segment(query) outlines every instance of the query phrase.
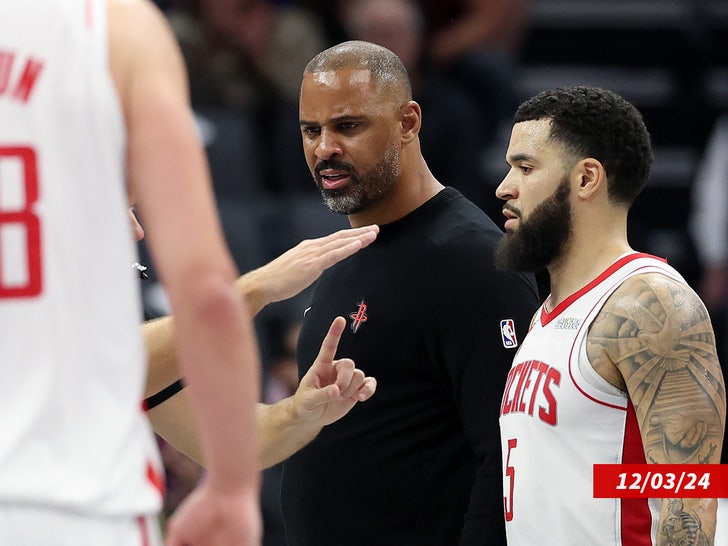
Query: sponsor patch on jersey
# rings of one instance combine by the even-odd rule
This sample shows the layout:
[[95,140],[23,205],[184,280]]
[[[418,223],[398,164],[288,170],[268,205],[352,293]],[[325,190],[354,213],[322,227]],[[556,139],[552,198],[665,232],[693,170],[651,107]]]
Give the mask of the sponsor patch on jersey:
[[515,348],[518,344],[514,325],[514,321],[511,319],[504,319],[500,321],[500,325],[502,337],[503,346],[506,348]]
[[583,319],[571,317],[561,317],[555,322],[554,327],[555,330],[577,330],[581,324],[582,320]]

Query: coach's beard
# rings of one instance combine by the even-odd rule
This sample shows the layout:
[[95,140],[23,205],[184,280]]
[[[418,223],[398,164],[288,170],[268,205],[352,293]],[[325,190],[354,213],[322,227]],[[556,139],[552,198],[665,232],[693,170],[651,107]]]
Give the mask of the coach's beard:
[[[323,161],[317,165],[314,174],[315,183],[323,198],[325,205],[333,212],[346,215],[355,214],[364,210],[381,200],[396,183],[399,177],[399,158],[398,149],[393,146],[386,151],[382,160],[361,176],[352,165],[348,163],[333,161]],[[342,188],[329,190],[323,187],[320,172],[325,169],[346,171],[350,178],[348,184]]]
[[564,178],[553,194],[537,206],[526,221],[521,220],[520,225],[515,231],[504,234],[497,247],[495,255],[496,268],[507,271],[522,271],[535,273],[542,270],[562,256],[568,245],[572,229],[571,210],[569,201],[570,187],[568,177]]

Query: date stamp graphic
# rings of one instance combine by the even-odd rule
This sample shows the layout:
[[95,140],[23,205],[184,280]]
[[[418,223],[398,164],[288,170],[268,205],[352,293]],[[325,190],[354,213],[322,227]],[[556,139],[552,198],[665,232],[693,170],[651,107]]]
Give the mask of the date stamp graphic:
[[594,498],[728,498],[728,465],[686,464],[594,464],[593,472]]

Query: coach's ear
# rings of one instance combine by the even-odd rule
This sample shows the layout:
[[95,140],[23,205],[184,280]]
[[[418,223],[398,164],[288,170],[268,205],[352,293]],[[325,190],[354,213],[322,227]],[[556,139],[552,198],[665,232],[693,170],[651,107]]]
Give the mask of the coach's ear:
[[602,191],[606,192],[607,186],[606,172],[601,162],[593,158],[585,158],[577,163],[572,171],[572,176],[576,178],[576,191],[578,198],[586,200],[590,199],[595,195]]
[[403,144],[411,142],[418,136],[421,126],[422,114],[420,105],[414,101],[409,101],[402,106],[401,113],[401,120],[400,120],[402,132],[402,136],[401,136]]

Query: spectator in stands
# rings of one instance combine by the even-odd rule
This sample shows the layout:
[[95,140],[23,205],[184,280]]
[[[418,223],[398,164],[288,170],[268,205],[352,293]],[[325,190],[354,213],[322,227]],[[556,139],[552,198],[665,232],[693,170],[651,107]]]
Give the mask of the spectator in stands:
[[496,202],[493,192],[484,182],[480,173],[479,146],[485,135],[483,120],[479,118],[477,101],[447,76],[433,71],[425,56],[425,23],[423,14],[415,0],[345,0],[341,2],[339,15],[347,39],[361,40],[379,44],[393,51],[403,62],[410,76],[414,97],[427,113],[427,122],[420,135],[423,152],[429,159],[429,165],[435,176],[446,177],[450,183],[482,208],[486,201]]
[[474,95],[481,106],[480,123],[489,130],[485,135],[484,145],[494,144],[499,128],[505,120],[509,131],[512,114],[519,102],[517,91],[517,68],[523,40],[528,27],[530,10],[530,0],[453,0],[446,2],[439,0],[416,0],[424,14],[427,27],[426,42],[429,57],[442,72],[460,81],[466,89]]
[[241,109],[252,115],[254,127],[264,128],[269,138],[255,153],[262,155],[265,174],[262,182],[267,190],[279,191],[283,182],[295,187],[288,179],[292,176],[298,181],[308,181],[304,162],[280,162],[279,157],[300,157],[300,136],[297,130],[297,110],[300,75],[307,61],[324,46],[324,35],[319,22],[314,14],[293,4],[280,4],[272,0],[190,0],[169,8],[167,15],[182,49],[189,74],[193,107],[197,109],[209,107]]
[[318,51],[323,42],[323,34],[314,15],[293,5],[279,5],[271,0],[191,0],[168,10],[168,16],[183,50],[191,81],[193,105],[216,105],[232,107],[257,107],[266,105],[272,100],[280,100],[297,105],[300,74],[312,53]]

